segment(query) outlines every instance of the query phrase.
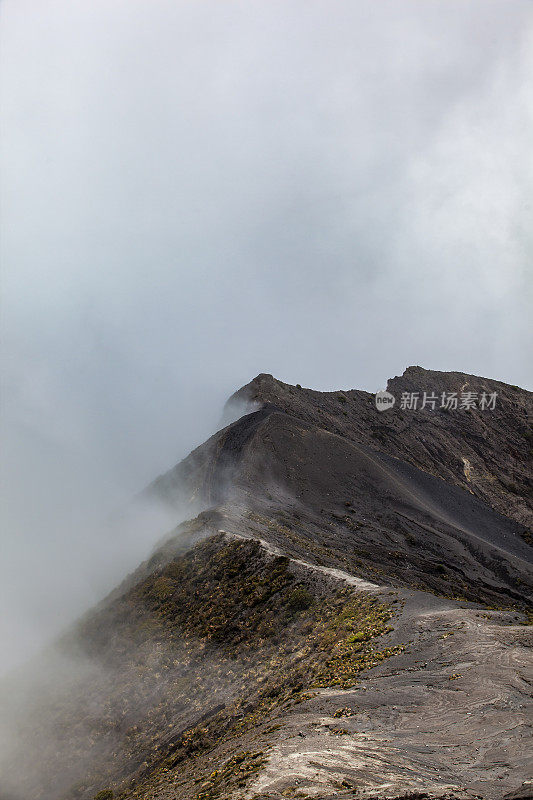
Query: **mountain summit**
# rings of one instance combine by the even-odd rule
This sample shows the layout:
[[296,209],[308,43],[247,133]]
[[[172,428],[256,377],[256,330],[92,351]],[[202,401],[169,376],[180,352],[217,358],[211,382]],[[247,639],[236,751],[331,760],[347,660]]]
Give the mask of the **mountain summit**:
[[[177,527],[143,565],[24,674],[4,683],[2,704],[17,733],[4,748],[0,792],[3,800],[110,800],[182,800],[316,798],[431,799],[532,797],[527,772],[528,701],[531,628],[525,624],[531,603],[532,393],[504,383],[455,372],[443,373],[411,367],[386,385],[396,402],[386,412],[377,410],[374,395],[358,390],[319,392],[260,374],[230,398],[227,411],[238,417],[147,488],[142,497],[174,509],[191,508],[191,519]],[[32,698],[26,715],[12,712],[22,696]]]

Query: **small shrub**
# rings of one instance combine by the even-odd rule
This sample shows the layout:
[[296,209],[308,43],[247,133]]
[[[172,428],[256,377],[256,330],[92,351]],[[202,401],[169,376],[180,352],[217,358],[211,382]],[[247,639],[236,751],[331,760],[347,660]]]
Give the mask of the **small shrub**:
[[296,587],[288,597],[287,606],[290,612],[294,613],[308,609],[314,602],[313,596],[303,587]]
[[533,534],[532,532],[528,530],[524,530],[519,534],[521,537],[528,545],[533,546]]
[[109,789],[104,789],[96,794],[94,798],[94,800],[113,800],[114,796],[114,794],[113,790]]
[[167,577],[161,576],[155,580],[152,589],[152,594],[157,600],[162,601],[168,600],[172,596],[174,589],[174,582]]
[[360,631],[357,632],[348,636],[347,641],[349,643],[364,641],[369,638],[370,638],[369,635],[364,632]]

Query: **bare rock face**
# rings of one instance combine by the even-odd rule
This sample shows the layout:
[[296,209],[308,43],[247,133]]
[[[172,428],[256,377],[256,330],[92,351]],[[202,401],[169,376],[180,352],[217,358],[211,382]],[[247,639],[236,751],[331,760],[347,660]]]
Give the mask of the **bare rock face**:
[[531,800],[533,797],[533,781],[527,781],[517,790],[512,792],[505,796],[504,800]]
[[[318,392],[286,385],[269,375],[260,375],[236,393],[236,397],[275,405],[282,410],[312,424],[405,461],[448,482],[462,487],[500,512],[527,526],[533,525],[531,462],[533,457],[533,393],[496,381],[460,373],[431,371],[418,367],[408,367],[403,374],[388,381],[386,389],[396,397],[396,404],[389,412],[377,412],[373,395],[359,391]],[[476,408],[465,410],[449,410],[441,408],[442,394],[447,398],[454,392],[460,404],[462,395],[469,393],[476,395]],[[417,410],[402,410],[400,406],[403,393],[418,395]],[[488,397],[496,393],[495,409],[479,410],[482,394]],[[429,404],[423,409],[424,394],[436,396],[435,409]]]
[[495,410],[405,410],[377,411],[372,394],[356,391],[322,393],[285,384],[268,375],[260,375],[228,401],[246,401],[256,409],[222,431],[150,488],[165,499],[184,501],[191,496],[232,508],[244,506],[275,522],[263,535],[289,554],[319,559],[332,566],[345,566],[365,577],[438,592],[448,596],[488,602],[530,602],[531,531],[521,522],[532,515],[528,492],[531,481],[526,415],[533,395],[503,384],[456,373],[436,373],[410,367],[402,378],[390,380],[388,388],[399,397],[404,392],[443,394],[457,393],[468,384],[477,395],[497,393]]
[[[12,800],[134,800],[281,800],[285,798],[355,798],[371,800],[520,800],[531,797],[528,744],[531,731],[531,573],[531,393],[498,382],[459,373],[439,373],[411,367],[386,385],[397,401],[388,411],[377,411],[373,395],[357,390],[320,392],[289,385],[263,373],[229,399],[229,405],[249,411],[213,436],[144,492],[173,508],[190,503],[194,518],[178,527],[141,567],[24,674],[14,676],[0,691],[0,717],[9,721],[0,747],[0,797]],[[440,408],[441,396],[458,398],[458,408]],[[477,407],[459,408],[461,396],[467,394]],[[481,396],[494,397],[493,407],[479,408]],[[416,410],[406,400],[417,394]]]

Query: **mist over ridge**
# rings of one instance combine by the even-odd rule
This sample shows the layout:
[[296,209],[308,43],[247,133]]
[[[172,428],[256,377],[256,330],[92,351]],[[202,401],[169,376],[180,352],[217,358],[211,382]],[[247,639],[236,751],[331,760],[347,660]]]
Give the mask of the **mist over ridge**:
[[0,561],[1,672],[17,667],[89,609],[152,552],[161,537],[191,515],[155,505],[126,527],[108,527],[107,519],[230,420],[221,418],[227,397],[261,373],[320,391],[357,389],[374,392],[409,365],[459,371],[532,389],[529,306],[531,294],[531,120],[533,29],[530,3],[493,1],[378,4],[361,0],[332,7],[325,2],[195,2],[4,0],[0,10],[1,128],[2,394],[2,555]]

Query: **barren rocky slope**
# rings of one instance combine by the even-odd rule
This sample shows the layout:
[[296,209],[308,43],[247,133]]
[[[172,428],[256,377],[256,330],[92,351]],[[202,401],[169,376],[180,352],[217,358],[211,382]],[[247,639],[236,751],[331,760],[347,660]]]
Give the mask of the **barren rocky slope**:
[[[420,367],[409,367],[403,374],[388,381],[387,388],[397,399],[396,405],[390,412],[376,413],[373,395],[360,391],[320,392],[289,386],[268,375],[261,375],[233,396],[271,404],[314,425],[403,460],[450,483],[463,487],[499,511],[526,525],[533,523],[531,461],[533,454],[532,394],[515,386],[462,373],[424,370]],[[478,408],[466,411],[447,411],[439,406],[443,391],[448,396],[455,392],[459,400],[464,392],[478,394]],[[401,397],[404,392],[419,394],[417,410],[401,410]],[[479,411],[479,399],[483,393],[497,395],[494,411]],[[422,409],[424,391],[438,397],[435,410],[429,405]]]
[[532,797],[528,771],[528,739],[531,732],[531,627],[526,624],[531,606],[531,393],[493,381],[455,373],[436,373],[413,367],[387,385],[399,399],[402,392],[498,392],[495,410],[404,410],[376,411],[373,396],[360,391],[314,392],[260,374],[229,401],[249,404],[249,410],[145,490],[170,506],[205,507],[196,518],[178,527],[147,561],[40,661],[2,687],[2,710],[13,723],[1,753],[0,796],[4,800],[88,800],[92,799],[209,800],[220,798],[470,798]]

